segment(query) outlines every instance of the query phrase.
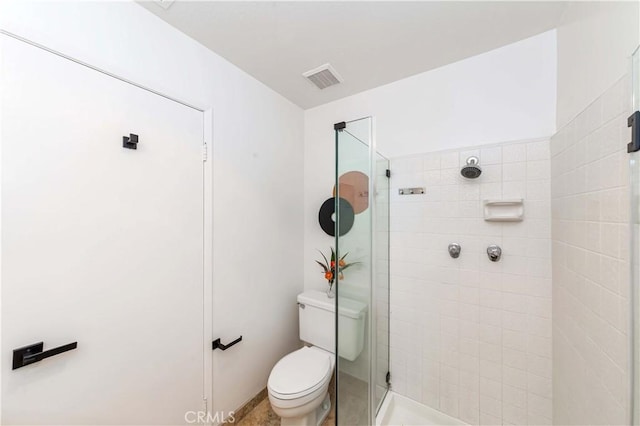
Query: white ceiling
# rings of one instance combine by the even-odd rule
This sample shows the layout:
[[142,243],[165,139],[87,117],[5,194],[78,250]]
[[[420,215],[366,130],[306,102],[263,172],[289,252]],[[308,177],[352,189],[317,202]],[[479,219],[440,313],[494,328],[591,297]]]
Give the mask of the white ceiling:
[[[555,28],[559,24],[566,2],[487,2],[483,1],[461,2],[254,2],[184,1],[178,0],[166,10],[152,2],[141,2],[142,6],[228,60],[303,108],[309,108],[454,62]],[[303,77],[302,72],[330,62],[345,81],[340,84],[320,91]]]

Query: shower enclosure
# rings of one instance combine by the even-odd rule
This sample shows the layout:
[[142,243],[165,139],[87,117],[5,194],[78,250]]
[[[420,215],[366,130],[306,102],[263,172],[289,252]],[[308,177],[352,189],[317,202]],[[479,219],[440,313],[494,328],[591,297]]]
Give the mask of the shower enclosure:
[[337,354],[341,343],[341,316],[337,313],[346,313],[353,300],[365,303],[368,307],[365,322],[364,348],[353,362],[338,356],[337,363],[336,392],[336,424],[373,424],[376,413],[389,387],[389,182],[389,160],[376,151],[373,133],[373,119],[368,117],[352,121],[338,123],[334,126],[336,155],[335,217],[336,225],[335,245],[338,259],[344,256],[347,263],[358,262],[337,277],[336,344]]
[[[635,51],[631,76],[633,108],[628,130],[628,75],[619,81],[550,138],[489,143],[393,158],[393,194],[390,198],[389,160],[377,153],[371,117],[335,125],[336,201],[336,247],[339,255],[356,264],[337,278],[337,312],[344,315],[354,299],[368,305],[364,348],[355,360],[337,359],[337,424],[628,424],[639,425],[640,315],[640,152],[625,152],[630,139],[640,144],[640,53]],[[527,211],[498,221],[489,209],[493,206],[519,205]],[[341,315],[336,315],[337,354],[345,334],[341,332]],[[389,290],[393,290],[394,318],[389,326]],[[389,333],[393,339],[392,371],[389,376]],[[465,167],[481,167],[482,173],[464,174]],[[393,265],[394,289],[390,289],[390,260]],[[501,258],[490,255],[495,247],[502,247]],[[608,118],[591,123],[606,110]],[[390,206],[395,217],[389,229]],[[390,259],[389,236],[394,254]]]

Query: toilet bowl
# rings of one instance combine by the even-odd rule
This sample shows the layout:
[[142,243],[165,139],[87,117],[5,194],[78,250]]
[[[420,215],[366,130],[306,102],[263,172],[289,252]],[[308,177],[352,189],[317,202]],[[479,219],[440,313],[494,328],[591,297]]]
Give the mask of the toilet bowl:
[[330,409],[330,403],[328,393],[328,387],[332,377],[335,364],[334,354],[316,347],[304,347],[283,357],[274,367],[269,377],[267,388],[270,402],[275,413],[281,417],[281,425],[286,426],[292,425],[305,426],[319,426],[328,414]]
[[[281,425],[286,426],[319,426],[328,414],[331,406],[327,390],[335,368],[336,332],[336,313],[337,301],[333,298],[329,298],[325,292],[309,290],[297,296],[300,339],[308,345],[285,356],[274,366],[269,377],[267,387],[270,402],[274,412],[281,417]],[[367,304],[340,296],[337,316],[340,318],[339,352],[339,356],[350,361],[356,360],[363,350],[364,328],[367,309]]]

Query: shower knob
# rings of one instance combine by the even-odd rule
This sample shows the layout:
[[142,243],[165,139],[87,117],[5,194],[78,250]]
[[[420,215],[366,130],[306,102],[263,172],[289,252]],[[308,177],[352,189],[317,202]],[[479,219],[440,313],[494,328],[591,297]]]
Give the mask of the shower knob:
[[448,247],[448,251],[451,257],[454,258],[454,259],[460,257],[461,247],[458,243],[450,243]]
[[500,260],[502,252],[501,248],[497,245],[490,245],[487,249],[487,254],[489,258],[489,260],[493,262],[497,262]]

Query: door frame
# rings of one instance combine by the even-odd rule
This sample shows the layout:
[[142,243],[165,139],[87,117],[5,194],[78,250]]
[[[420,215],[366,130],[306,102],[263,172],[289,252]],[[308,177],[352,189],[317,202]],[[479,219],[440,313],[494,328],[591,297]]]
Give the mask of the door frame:
[[203,206],[204,210],[203,215],[203,269],[203,310],[204,318],[203,334],[204,384],[203,395],[205,399],[204,410],[208,415],[213,406],[213,351],[210,345],[213,339],[213,238],[214,234],[213,229],[214,204],[213,199],[213,162],[212,153],[214,130],[214,117],[213,108],[207,108],[203,113],[203,134],[206,159],[203,163]]
[[[202,339],[203,361],[203,378],[202,387],[203,399],[201,407],[193,407],[197,410],[203,409],[207,414],[213,405],[213,359],[211,346],[213,327],[213,170],[212,152],[214,129],[214,120],[213,107],[200,107],[103,69],[13,33],[0,28],[0,47],[4,36],[9,37],[105,75],[200,112],[203,119],[202,137],[203,151],[203,195],[203,292],[202,296],[203,310],[203,334]],[[1,296],[2,282],[0,274],[0,319],[2,312]],[[0,206],[2,197],[2,180],[0,174]],[[0,215],[0,237],[2,234],[2,219]],[[0,411],[2,407],[2,395],[0,391]],[[0,113],[0,129],[2,125],[2,117]],[[2,150],[0,144],[0,161],[2,157]],[[0,56],[0,66],[2,60]]]

